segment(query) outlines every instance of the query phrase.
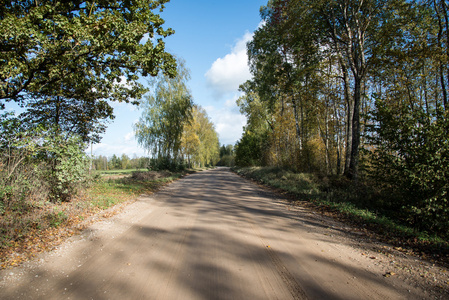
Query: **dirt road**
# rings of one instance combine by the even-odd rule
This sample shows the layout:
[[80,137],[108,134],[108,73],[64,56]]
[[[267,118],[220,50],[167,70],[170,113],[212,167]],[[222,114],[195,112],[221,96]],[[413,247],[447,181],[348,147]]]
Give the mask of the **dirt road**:
[[190,175],[170,185],[155,195],[142,197],[118,216],[94,225],[80,237],[73,238],[58,249],[25,266],[0,272],[0,299],[7,299],[376,299],[427,299],[439,296],[431,292],[437,288],[425,283],[417,287],[415,281],[407,279],[407,275],[390,272],[396,259],[362,247],[356,240],[362,238],[355,230],[301,208],[294,207],[223,168]]

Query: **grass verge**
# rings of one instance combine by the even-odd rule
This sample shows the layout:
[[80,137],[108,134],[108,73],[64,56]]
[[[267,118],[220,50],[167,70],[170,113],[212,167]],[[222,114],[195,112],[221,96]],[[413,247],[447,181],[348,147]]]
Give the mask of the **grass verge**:
[[70,202],[54,203],[47,201],[28,199],[16,207],[8,210],[0,215],[0,269],[13,267],[34,257],[41,252],[53,249],[66,238],[78,233],[93,222],[93,216],[100,218],[107,218],[119,212],[125,204],[133,202],[139,195],[153,193],[165,185],[190,172],[179,173],[161,172],[135,172],[132,176],[116,179],[103,179],[99,177],[93,181],[90,187],[85,190]]
[[95,170],[96,174],[104,175],[121,174],[132,174],[133,172],[146,171],[142,169],[119,169],[115,170],[115,169],[113,170],[102,170],[96,171]]
[[441,236],[430,234],[402,224],[394,219],[394,212],[377,209],[373,206],[374,198],[378,196],[375,191],[368,186],[361,184],[356,185],[342,178],[337,179],[319,178],[312,174],[297,173],[273,167],[252,167],[248,168],[233,168],[237,174],[256,181],[261,184],[275,189],[291,201],[303,205],[308,206],[325,214],[346,223],[350,223],[363,229],[365,234],[383,242],[390,243],[396,250],[415,255],[449,266],[449,241]]

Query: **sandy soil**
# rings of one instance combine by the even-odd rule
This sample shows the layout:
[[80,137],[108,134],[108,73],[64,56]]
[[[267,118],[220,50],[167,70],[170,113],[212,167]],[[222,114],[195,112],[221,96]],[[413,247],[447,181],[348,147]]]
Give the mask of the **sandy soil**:
[[389,245],[380,243],[365,236],[362,231],[323,216],[308,208],[293,206],[276,195],[241,178],[224,168],[192,174],[175,182],[152,196],[143,196],[112,218],[95,223],[80,235],[71,238],[57,249],[19,267],[0,272],[0,299],[449,299],[449,273],[447,269],[398,251]]

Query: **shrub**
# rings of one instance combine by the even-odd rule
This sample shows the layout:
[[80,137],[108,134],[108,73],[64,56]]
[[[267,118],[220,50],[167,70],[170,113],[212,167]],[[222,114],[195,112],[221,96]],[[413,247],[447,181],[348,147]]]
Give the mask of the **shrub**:
[[63,201],[69,201],[77,192],[79,187],[88,180],[89,161],[84,151],[85,145],[76,137],[64,140],[60,137],[56,137],[49,140],[44,144],[42,156],[44,157],[48,167],[44,173],[46,176],[50,192],[49,195],[51,200],[56,202]]
[[180,159],[171,159],[167,157],[159,157],[157,158],[151,158],[148,167],[149,171],[163,171],[165,170],[173,172],[177,172],[185,170],[187,167],[186,162]]
[[368,154],[371,156],[369,174],[391,197],[391,209],[400,210],[403,219],[410,224],[423,230],[436,231],[446,234],[449,226],[449,142],[447,133],[449,129],[449,113],[438,112],[434,115],[424,111],[421,107],[413,109],[407,106],[403,107],[400,111],[393,110],[381,100],[375,102],[377,110],[372,114],[373,126],[369,127],[369,139],[376,147]]
[[61,135],[58,131],[46,129],[42,127],[27,128],[22,121],[10,114],[3,114],[0,123],[0,129],[3,133],[0,140],[0,212],[13,207],[24,207],[29,200],[37,199],[57,201],[68,201],[76,192],[80,184],[84,183],[88,177],[88,160],[84,151],[85,146],[77,136],[69,137]]
[[238,142],[235,148],[235,165],[242,167],[246,167],[260,165],[262,164],[263,156],[263,148],[266,143],[268,137],[266,133],[262,134],[255,134],[251,132],[245,132],[242,137]]

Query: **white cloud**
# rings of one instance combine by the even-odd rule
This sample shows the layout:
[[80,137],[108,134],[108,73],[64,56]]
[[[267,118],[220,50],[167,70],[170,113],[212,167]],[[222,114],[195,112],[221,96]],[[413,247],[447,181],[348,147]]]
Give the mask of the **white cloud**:
[[235,95],[235,97],[226,101],[225,102],[225,107],[230,108],[235,108],[233,109],[237,108],[236,103],[236,102],[239,97],[239,95]]
[[241,137],[243,132],[243,127],[246,123],[246,119],[244,115],[227,112],[221,116],[216,126],[216,130],[219,136],[220,143],[225,145],[230,144],[234,145]]
[[129,142],[134,140],[135,139],[134,132],[130,132],[126,134],[124,138],[125,142]]
[[124,116],[129,116],[130,118],[135,116],[140,115],[139,108],[140,106],[130,103],[114,101],[109,100],[108,102],[111,107],[112,107],[114,111],[113,112],[116,118],[116,119],[120,118]]
[[261,20],[258,25],[257,28],[258,29],[263,28],[261,27],[265,26],[266,22],[265,20]]
[[213,106],[209,106],[205,107],[208,115],[211,119],[219,136],[220,144],[230,144],[234,145],[241,137],[243,132],[243,128],[246,124],[246,118],[238,112],[238,108],[235,102],[236,98],[232,98],[225,102],[224,106],[220,108]]
[[212,65],[205,75],[208,84],[218,96],[222,96],[227,93],[232,92],[237,92],[239,85],[251,78],[251,76],[248,65],[248,59],[246,51],[246,45],[252,38],[252,34],[247,32],[242,38],[237,41],[231,52],[222,58],[218,58]]

